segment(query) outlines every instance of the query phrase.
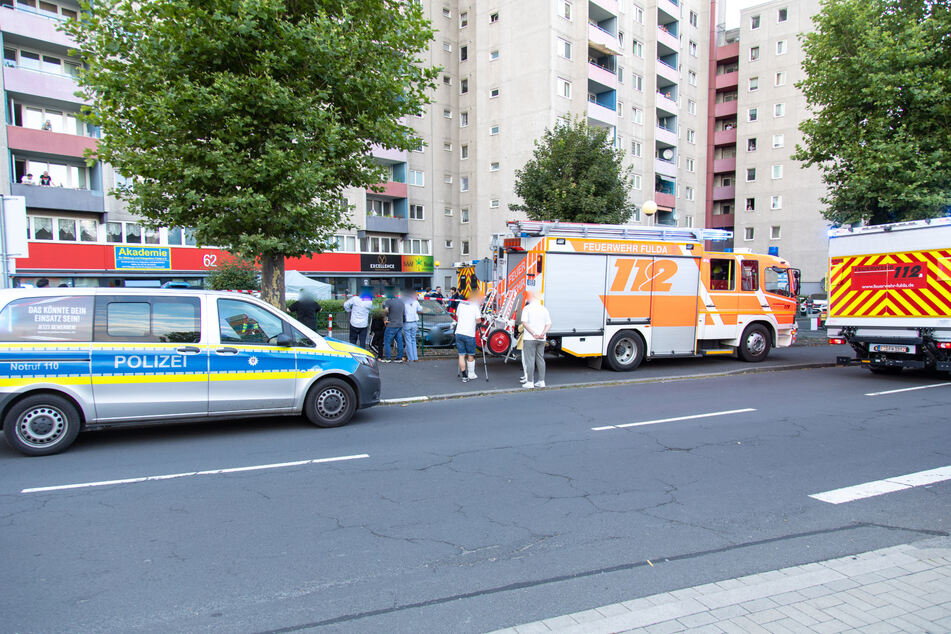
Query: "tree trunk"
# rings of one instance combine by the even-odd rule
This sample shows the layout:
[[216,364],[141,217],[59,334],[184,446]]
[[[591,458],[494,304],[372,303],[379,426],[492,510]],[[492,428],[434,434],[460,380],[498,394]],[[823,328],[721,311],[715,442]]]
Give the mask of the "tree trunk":
[[285,281],[285,260],[282,255],[274,256],[264,255],[260,257],[262,274],[261,287],[261,299],[283,310],[286,310]]

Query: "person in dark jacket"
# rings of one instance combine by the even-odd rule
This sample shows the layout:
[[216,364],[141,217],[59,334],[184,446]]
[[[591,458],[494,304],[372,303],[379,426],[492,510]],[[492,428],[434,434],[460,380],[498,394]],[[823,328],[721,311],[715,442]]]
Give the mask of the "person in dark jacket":
[[317,314],[321,311],[321,307],[314,297],[311,291],[305,289],[301,294],[300,299],[293,304],[291,308],[296,314],[298,320],[303,324],[312,330],[317,331]]

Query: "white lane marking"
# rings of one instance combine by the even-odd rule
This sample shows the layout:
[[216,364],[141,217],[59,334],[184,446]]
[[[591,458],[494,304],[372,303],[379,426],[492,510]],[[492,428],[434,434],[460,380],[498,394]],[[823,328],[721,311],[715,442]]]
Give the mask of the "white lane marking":
[[671,422],[704,418],[751,412],[757,411],[753,408],[740,409],[707,413],[660,419],[631,423],[590,428],[594,431],[599,431],[635,427]]
[[905,392],[942,387],[946,387],[951,386],[951,382],[944,382],[944,383],[919,386],[870,393],[866,393],[865,396],[874,397],[872,396],[886,395]]
[[290,462],[229,468],[140,477],[52,486],[21,489],[21,494],[107,486],[125,484],[174,479],[194,476],[213,475],[274,469],[315,464],[345,461],[368,458],[368,454],[354,455],[296,461]]
[[946,466],[933,469],[842,488],[810,495],[809,497],[832,504],[839,504],[893,492],[951,480],[951,466]]
[[408,403],[428,401],[431,398],[428,396],[416,396],[412,397],[408,397],[388,399],[381,399],[379,404],[393,404]]

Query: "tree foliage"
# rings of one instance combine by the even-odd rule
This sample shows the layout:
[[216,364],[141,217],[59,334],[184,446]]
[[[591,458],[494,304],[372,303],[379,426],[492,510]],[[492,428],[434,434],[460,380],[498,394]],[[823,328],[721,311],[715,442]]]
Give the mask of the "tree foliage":
[[946,213],[951,203],[951,4],[944,0],[825,0],[815,19],[815,31],[802,37],[806,78],[798,84],[807,99],[812,116],[800,125],[804,138],[794,157],[809,166],[818,165],[827,188],[825,216],[836,223],[877,223],[934,217]]
[[635,209],[627,197],[631,186],[631,170],[623,166],[623,151],[615,147],[607,129],[588,125],[584,120],[577,120],[558,124],[545,132],[542,138],[536,141],[533,156],[522,169],[516,171],[515,193],[524,203],[509,205],[510,209],[525,212],[532,220],[552,220],[576,222],[621,224],[629,220]]
[[234,258],[227,261],[221,262],[205,279],[207,287],[213,290],[259,290],[259,270],[253,261],[240,258]]
[[200,243],[216,245],[262,262],[265,299],[283,307],[283,259],[321,251],[336,228],[347,224],[348,210],[341,200],[345,187],[365,187],[385,180],[384,171],[369,155],[372,144],[408,151],[420,142],[400,118],[421,110],[438,71],[423,66],[420,56],[434,35],[418,3],[391,0],[83,0],[84,19],[69,22],[65,28],[74,37],[87,68],[80,74],[81,93],[93,103],[86,116],[103,131],[95,155],[131,179],[115,193],[130,202],[130,209],[155,225],[191,227]]

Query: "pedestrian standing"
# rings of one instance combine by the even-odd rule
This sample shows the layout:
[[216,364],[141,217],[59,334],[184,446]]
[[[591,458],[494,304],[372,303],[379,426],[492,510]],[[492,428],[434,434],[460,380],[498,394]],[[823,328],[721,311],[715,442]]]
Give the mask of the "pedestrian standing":
[[418,301],[416,294],[412,292],[406,292],[403,297],[404,307],[403,335],[405,343],[405,351],[406,359],[410,361],[415,362],[419,360],[417,346],[417,337],[419,322],[419,312],[422,308]]
[[545,380],[546,367],[544,357],[545,346],[548,332],[552,324],[549,310],[543,305],[538,293],[530,290],[526,292],[528,302],[523,309],[521,319],[524,329],[523,354],[525,361],[526,380],[522,387],[529,389],[537,387],[542,388],[546,387]]
[[524,351],[524,344],[525,332],[524,327],[520,322],[517,327],[518,332],[518,336],[516,344],[516,349],[520,352],[521,362],[523,372],[519,382],[524,385],[527,380],[527,357]]
[[[404,313],[404,303],[391,288],[386,294],[387,298],[383,305],[384,311],[384,321],[385,327],[383,345],[382,362],[386,363],[394,360],[398,363],[402,362],[404,350],[402,333]],[[397,345],[397,356],[391,360],[391,348],[394,338]]]
[[321,309],[321,305],[317,302],[311,289],[303,289],[299,299],[288,307],[295,312],[298,320],[307,327],[316,332],[317,328],[317,316]]
[[373,306],[372,301],[372,294],[368,288],[363,288],[359,295],[355,295],[346,300],[344,304],[344,310],[350,314],[349,319],[349,340],[351,344],[357,345],[366,349],[368,326],[369,328],[369,317]]
[[474,291],[466,301],[460,301],[456,310],[456,317],[457,321],[455,335],[458,358],[459,375],[463,383],[478,378],[475,372],[476,332],[477,324],[481,319],[481,308],[482,298],[478,291]]

